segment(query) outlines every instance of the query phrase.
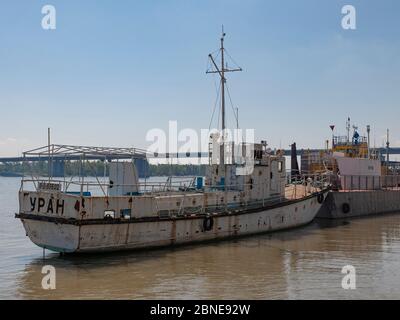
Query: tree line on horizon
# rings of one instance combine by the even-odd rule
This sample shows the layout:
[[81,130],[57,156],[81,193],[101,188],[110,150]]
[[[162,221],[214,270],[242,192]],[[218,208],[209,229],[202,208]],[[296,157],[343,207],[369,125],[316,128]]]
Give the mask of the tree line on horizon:
[[[156,176],[204,176],[206,172],[206,165],[195,165],[189,164],[185,165],[173,164],[150,164],[140,169],[138,165],[139,176],[143,177]],[[38,161],[40,162],[22,163],[6,163],[0,164],[0,176],[19,176],[32,174],[36,176],[48,176],[49,169],[47,161]],[[65,161],[64,166],[64,176],[78,176],[82,174],[84,176],[108,176],[109,172],[107,165],[105,166],[103,161],[99,161],[83,162],[82,165],[77,161]]]

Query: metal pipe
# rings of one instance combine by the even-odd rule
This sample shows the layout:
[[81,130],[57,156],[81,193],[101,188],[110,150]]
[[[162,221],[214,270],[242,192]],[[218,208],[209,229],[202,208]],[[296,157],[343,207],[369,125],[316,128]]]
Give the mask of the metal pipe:
[[386,160],[387,162],[387,166],[389,163],[389,150],[390,146],[389,137],[389,129],[387,129],[387,137],[386,150],[387,156]]
[[50,133],[51,135],[50,128],[48,128],[48,179],[50,183],[51,171],[51,167],[50,152],[51,152],[50,149],[51,140]]
[[367,148],[368,146],[368,159],[372,158],[371,157],[370,148],[370,125],[367,125],[367,131],[368,139],[367,144],[368,144]]

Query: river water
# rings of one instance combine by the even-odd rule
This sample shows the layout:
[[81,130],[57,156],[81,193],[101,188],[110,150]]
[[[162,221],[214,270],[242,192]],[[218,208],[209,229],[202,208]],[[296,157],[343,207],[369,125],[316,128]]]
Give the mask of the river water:
[[[299,229],[245,238],[234,241],[227,241],[169,249],[84,256],[61,256],[47,251],[44,261],[42,249],[34,246],[26,236],[21,222],[13,217],[18,208],[17,194],[20,183],[20,178],[0,178],[0,299],[219,299],[400,299],[400,214],[335,222],[318,220],[307,226]],[[56,270],[56,290],[43,290],[41,284],[43,276],[41,272],[44,265],[53,265]],[[356,290],[346,290],[342,289],[342,268],[347,265],[353,265],[356,271]]]

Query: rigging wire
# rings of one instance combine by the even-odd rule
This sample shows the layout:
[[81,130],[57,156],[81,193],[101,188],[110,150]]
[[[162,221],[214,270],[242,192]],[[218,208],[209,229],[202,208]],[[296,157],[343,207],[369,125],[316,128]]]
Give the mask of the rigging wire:
[[219,88],[217,85],[216,76],[214,73],[213,76],[214,86],[216,94],[218,94]]
[[227,84],[227,83],[225,84],[227,91],[228,95],[232,110],[235,117],[235,119],[237,123],[238,125],[239,123],[239,122],[238,118],[237,113],[234,108],[230,93],[229,88]]
[[[217,128],[219,127],[221,114],[222,112],[221,113],[222,106],[220,102],[219,104],[218,115]],[[221,120],[221,126],[222,124],[222,118]]]
[[[217,50],[210,54],[213,56],[213,57],[215,61],[217,61],[220,54],[220,49]],[[208,59],[208,63],[207,67],[206,72],[208,72],[214,69],[214,67],[211,63],[211,59],[209,57]],[[217,51],[217,53],[214,58],[214,54],[216,53]]]
[[232,61],[236,66],[237,68],[241,68],[238,63],[234,60],[227,50],[224,48],[224,50],[225,52]]
[[[219,87],[217,90],[217,95],[214,106],[212,115],[209,126],[209,131],[211,128],[212,122],[214,117],[217,105],[219,101],[220,91],[221,87],[221,83]],[[219,123],[219,119],[218,117],[218,121]]]

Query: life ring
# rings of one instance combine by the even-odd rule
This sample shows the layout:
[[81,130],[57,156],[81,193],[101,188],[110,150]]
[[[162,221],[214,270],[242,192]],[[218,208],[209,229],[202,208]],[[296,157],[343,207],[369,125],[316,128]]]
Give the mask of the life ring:
[[208,231],[212,230],[214,223],[213,218],[211,216],[207,216],[203,221],[203,231]]
[[324,196],[323,193],[319,193],[317,197],[317,200],[319,204],[322,204],[324,200]]
[[343,203],[342,208],[342,212],[346,214],[350,212],[350,205],[347,203]]

